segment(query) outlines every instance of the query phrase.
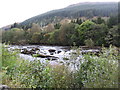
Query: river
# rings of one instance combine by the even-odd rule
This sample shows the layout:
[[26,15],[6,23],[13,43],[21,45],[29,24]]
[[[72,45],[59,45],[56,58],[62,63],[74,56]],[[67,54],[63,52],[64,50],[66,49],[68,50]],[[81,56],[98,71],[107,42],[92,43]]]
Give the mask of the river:
[[[46,61],[50,61],[48,62],[52,65],[60,64],[64,64],[70,66],[71,70],[72,69],[74,68],[75,70],[75,66],[77,68],[80,64],[80,60],[83,60],[84,62],[84,59],[81,53],[82,51],[82,53],[87,52],[97,52],[100,50],[96,49],[92,49],[84,50],[86,49],[82,50],[83,49],[79,50],[74,50],[72,49],[68,46],[49,46],[33,45],[28,45],[22,46],[14,45],[11,45],[7,46],[8,50],[12,51],[17,50],[21,53],[19,53],[20,58],[24,58],[23,59],[31,61],[36,60],[40,60],[41,63],[46,63]],[[37,54],[37,58],[36,56]]]

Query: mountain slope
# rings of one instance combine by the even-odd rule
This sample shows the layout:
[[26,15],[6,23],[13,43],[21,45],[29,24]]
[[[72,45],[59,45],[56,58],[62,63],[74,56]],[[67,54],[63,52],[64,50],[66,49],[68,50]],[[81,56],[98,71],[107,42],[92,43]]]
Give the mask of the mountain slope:
[[75,18],[82,17],[82,16],[90,18],[94,16],[109,16],[113,14],[117,14],[118,10],[118,3],[116,2],[98,2],[100,3],[96,2],[88,2],[84,3],[80,3],[71,5],[65,8],[51,11],[47,12],[43,14],[41,14],[26,20],[19,25],[24,26],[31,26],[32,23],[37,23],[42,26],[44,26],[52,22],[54,22],[55,23],[60,21],[61,19],[66,18]]

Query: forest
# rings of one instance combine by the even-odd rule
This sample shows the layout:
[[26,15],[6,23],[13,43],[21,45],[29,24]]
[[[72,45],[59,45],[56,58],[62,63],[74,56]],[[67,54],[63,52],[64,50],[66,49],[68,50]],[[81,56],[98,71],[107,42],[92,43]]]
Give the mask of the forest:
[[3,30],[2,35],[3,35],[2,40],[3,43],[16,44],[22,45],[29,44],[35,44],[52,45],[63,45],[73,46],[73,44],[77,45],[78,46],[90,45],[91,46],[101,46],[103,45],[108,46],[111,44],[116,46],[120,46],[120,39],[119,41],[120,35],[120,31],[118,27],[120,27],[120,25],[118,22],[118,17],[116,16],[112,16],[106,20],[105,19],[101,17],[97,17],[96,19],[90,19],[84,20],[80,18],[74,19],[70,21],[65,21],[61,23],[54,24],[50,24],[45,27],[46,28],[42,28],[37,24],[33,23],[31,28],[27,29],[27,30],[20,28],[16,28],[16,23],[12,26],[11,30]]

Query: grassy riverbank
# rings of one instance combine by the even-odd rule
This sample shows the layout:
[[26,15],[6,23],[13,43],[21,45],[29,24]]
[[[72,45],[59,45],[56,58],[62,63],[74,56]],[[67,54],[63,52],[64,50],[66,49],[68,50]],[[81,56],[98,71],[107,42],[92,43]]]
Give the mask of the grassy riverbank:
[[[9,52],[3,45],[2,48],[2,57],[1,55],[2,61],[2,67],[1,65],[2,71],[2,83],[9,86],[9,87],[20,88],[35,88],[39,87],[44,88],[79,88],[83,87],[90,88],[117,88],[118,86],[118,59],[120,56],[118,53],[117,48],[112,46],[111,45],[108,49],[106,48],[102,48],[102,53],[99,54],[99,56],[87,54],[84,55],[83,58],[80,58],[81,65],[77,67],[80,68],[75,72],[70,72],[67,66],[65,65],[55,65],[53,66],[49,65],[49,62],[45,64],[39,63],[41,62],[37,60],[33,61],[24,60],[18,57],[17,52]],[[75,60],[72,61],[75,61],[76,56],[81,53],[77,49],[76,52],[77,55],[72,55],[71,58]]]

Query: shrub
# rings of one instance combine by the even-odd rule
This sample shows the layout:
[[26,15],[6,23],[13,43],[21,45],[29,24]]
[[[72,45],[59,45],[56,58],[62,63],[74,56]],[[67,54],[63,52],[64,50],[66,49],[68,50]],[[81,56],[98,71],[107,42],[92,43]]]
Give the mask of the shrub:
[[85,45],[89,47],[93,47],[94,45],[94,43],[92,39],[89,39],[85,40]]
[[111,47],[108,49],[104,48],[102,52],[99,57],[94,55],[92,56],[88,54],[84,55],[84,59],[83,63],[81,60],[80,70],[79,68],[78,75],[79,75],[78,80],[82,81],[82,82],[84,85],[84,87],[91,88],[118,88],[118,61],[117,57],[118,53],[117,54],[116,49],[115,47]]

